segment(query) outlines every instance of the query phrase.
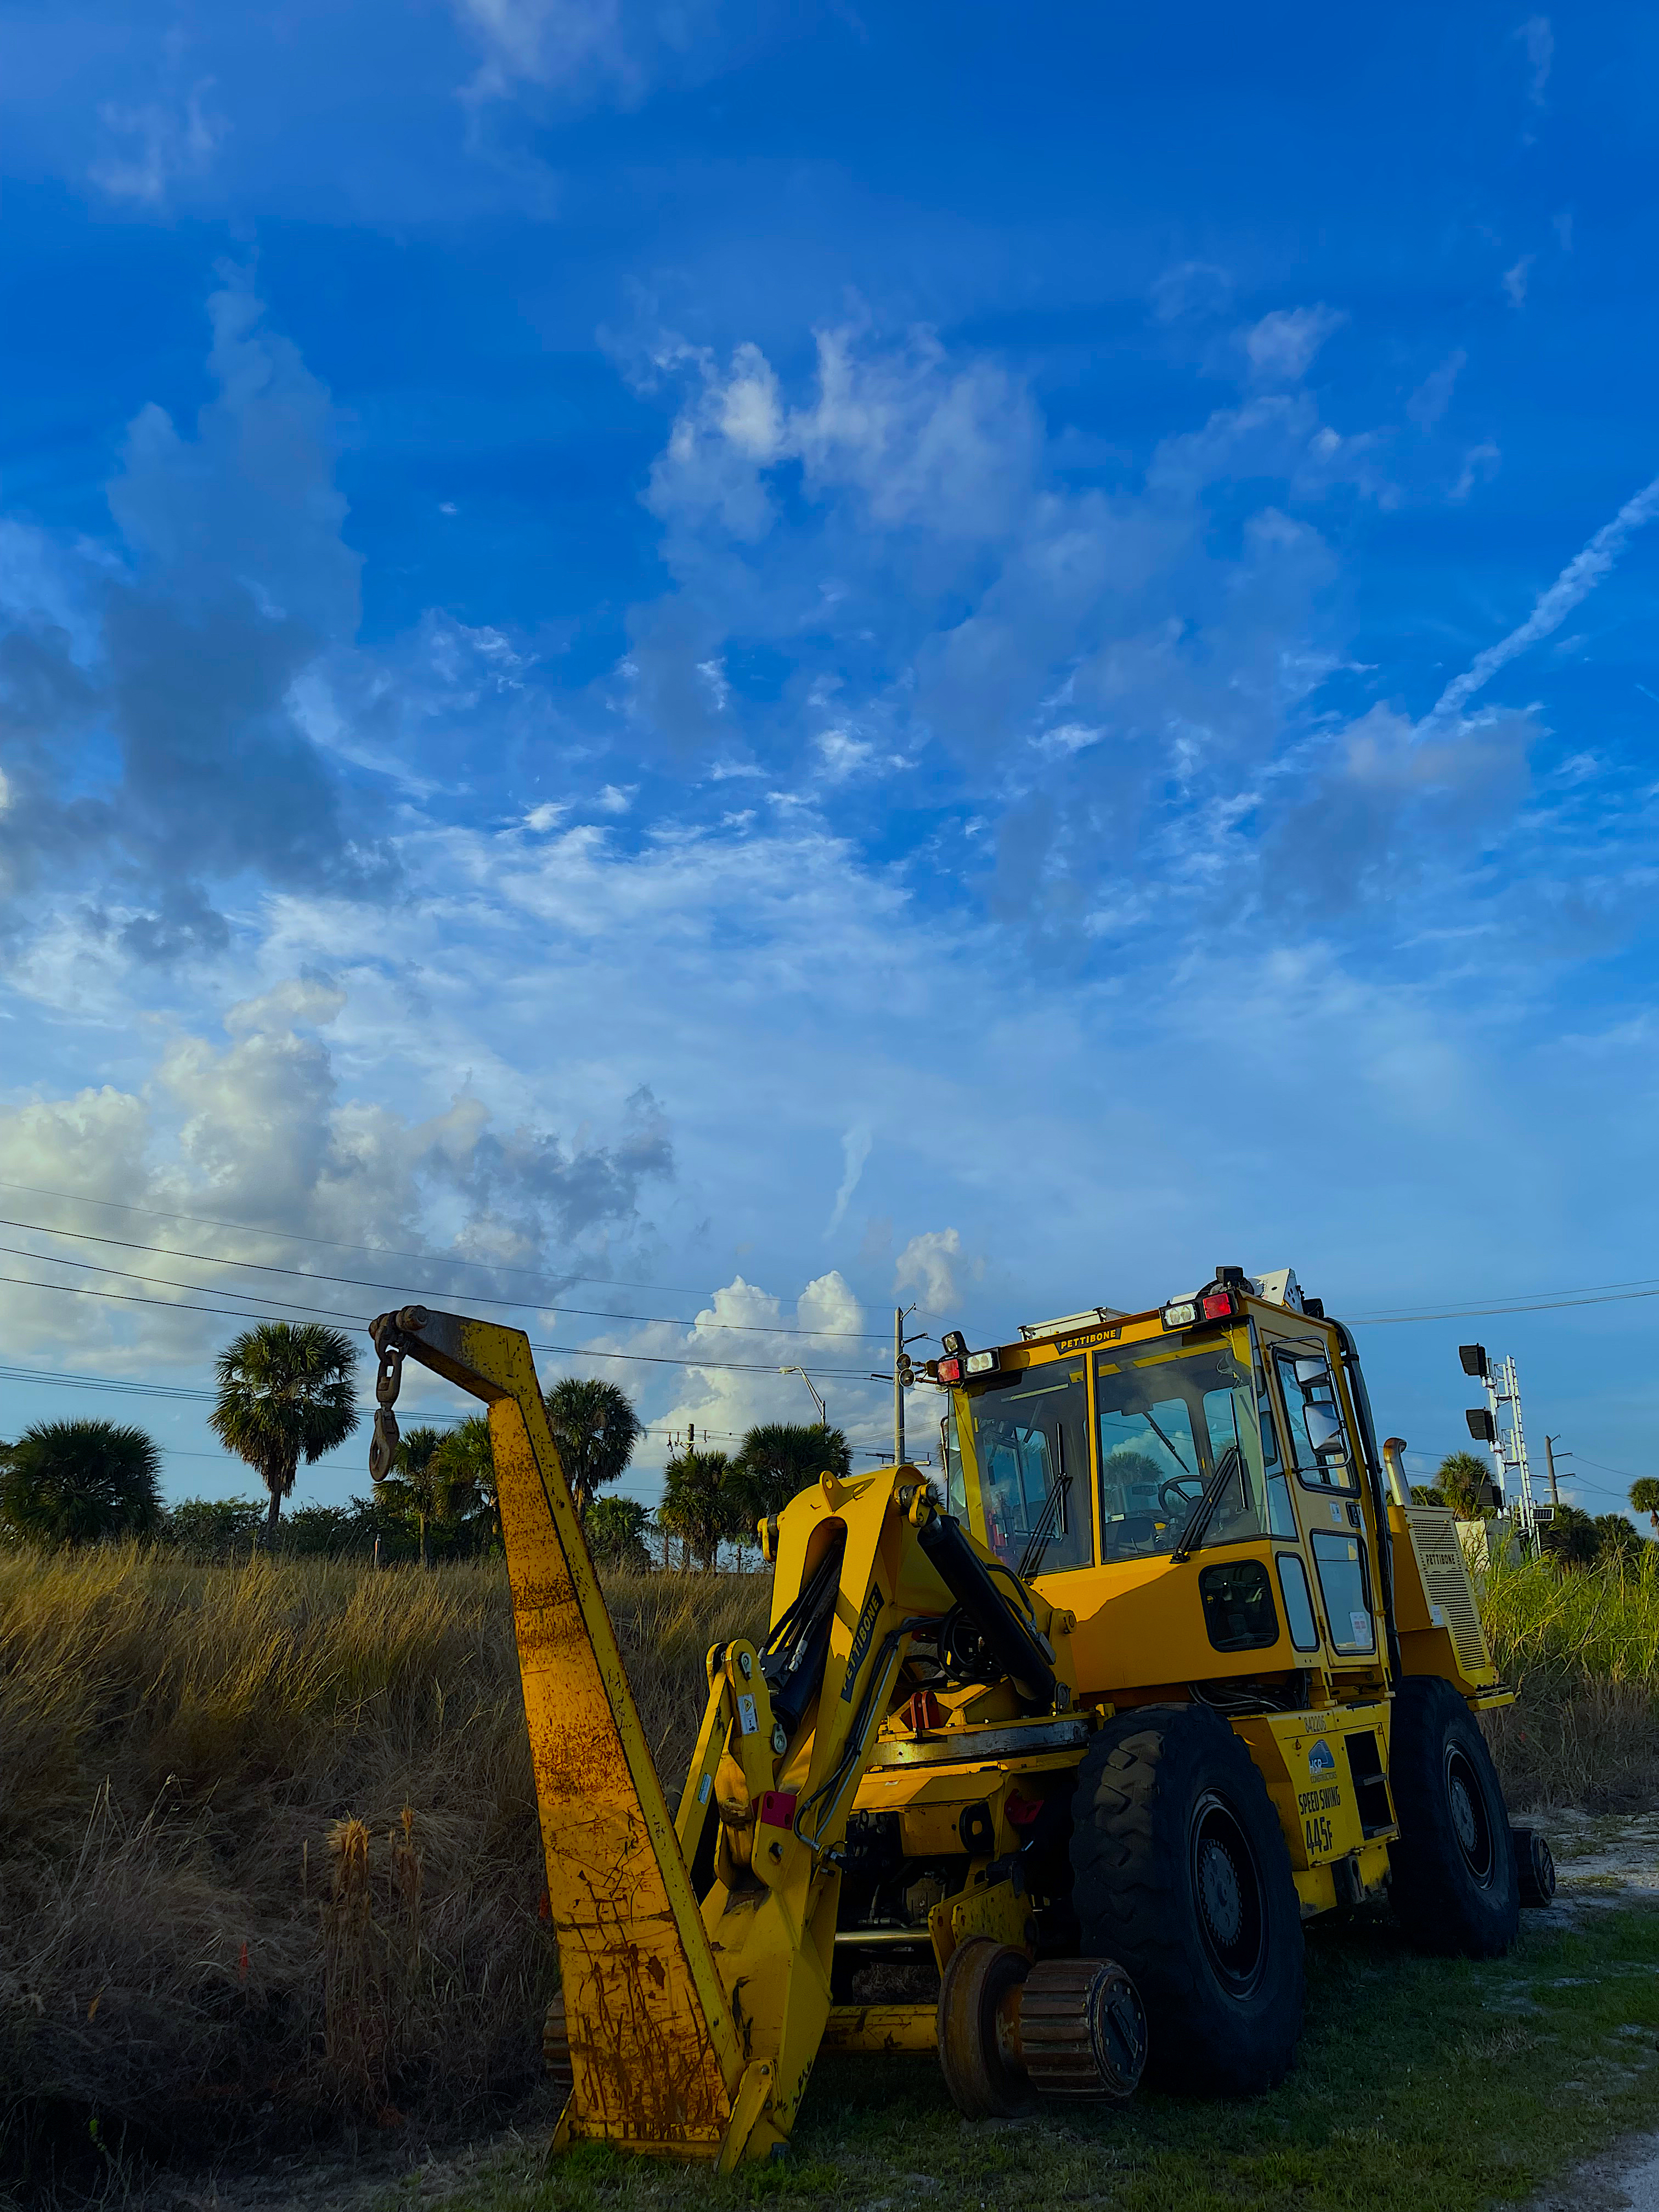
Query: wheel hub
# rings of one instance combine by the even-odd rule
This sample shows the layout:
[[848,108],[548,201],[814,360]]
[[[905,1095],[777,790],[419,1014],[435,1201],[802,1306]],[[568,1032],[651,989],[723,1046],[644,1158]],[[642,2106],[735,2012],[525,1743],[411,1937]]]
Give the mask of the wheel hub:
[[1265,1967],[1267,1912],[1261,1875],[1249,1840],[1231,1806],[1213,1792],[1194,1807],[1191,1835],[1191,1877],[1200,1936],[1209,1962],[1223,1987],[1236,1999],[1247,1996],[1256,1985]]
[[1214,1837],[1206,1837],[1200,1843],[1199,1863],[1199,1888],[1200,1905],[1213,1940],[1224,1949],[1230,1950],[1237,1943],[1243,1923],[1243,1908],[1238,1870],[1224,1844]]
[[1458,1847],[1472,1875],[1483,1888],[1491,1881],[1495,1868],[1494,1838],[1479,1780],[1464,1753],[1455,1744],[1449,1747],[1445,1767],[1447,1808]]

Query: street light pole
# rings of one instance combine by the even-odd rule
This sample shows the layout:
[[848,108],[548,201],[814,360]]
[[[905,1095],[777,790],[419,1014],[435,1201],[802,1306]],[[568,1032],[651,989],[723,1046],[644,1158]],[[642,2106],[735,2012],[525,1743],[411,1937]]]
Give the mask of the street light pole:
[[806,1385],[813,1399],[817,1413],[819,1425],[827,1427],[826,1403],[817,1389],[806,1370],[800,1366],[788,1366],[779,1369],[780,1373],[785,1375],[792,1373],[799,1375]]

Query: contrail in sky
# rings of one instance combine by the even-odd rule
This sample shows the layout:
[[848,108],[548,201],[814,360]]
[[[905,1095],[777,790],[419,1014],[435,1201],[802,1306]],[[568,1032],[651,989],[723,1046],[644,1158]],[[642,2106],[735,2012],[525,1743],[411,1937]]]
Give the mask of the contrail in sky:
[[1533,643],[1553,632],[1611,568],[1632,533],[1659,513],[1659,477],[1627,501],[1613,519],[1595,535],[1539,599],[1527,620],[1502,640],[1478,654],[1468,668],[1447,686],[1427,719],[1432,721],[1455,714],[1504,665]]

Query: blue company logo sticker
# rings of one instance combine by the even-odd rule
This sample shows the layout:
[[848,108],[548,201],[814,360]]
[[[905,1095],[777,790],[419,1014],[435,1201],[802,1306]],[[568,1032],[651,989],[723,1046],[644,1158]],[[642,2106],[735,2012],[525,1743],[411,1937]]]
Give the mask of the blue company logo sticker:
[[1336,1769],[1334,1756],[1328,1742],[1319,1740],[1310,1745],[1308,1758],[1310,1775],[1333,1774]]

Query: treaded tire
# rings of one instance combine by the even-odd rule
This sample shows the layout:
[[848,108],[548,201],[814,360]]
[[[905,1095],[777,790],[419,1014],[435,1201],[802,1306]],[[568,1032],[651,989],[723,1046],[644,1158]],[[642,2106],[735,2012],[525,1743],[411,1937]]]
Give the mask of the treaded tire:
[[1097,1732],[1081,1765],[1073,1810],[1073,1904],[1080,1925],[1080,1952],[1116,1959],[1133,1978],[1146,2009],[1148,2082],[1188,2094],[1258,2094],[1275,2086],[1290,2069],[1301,2030],[1304,2000],[1304,1942],[1299,1905],[1287,1848],[1264,1782],[1245,1747],[1220,1717],[1198,1705],[1169,1705],[1121,1714]]
[[1509,1951],[1518,1929],[1519,1885],[1504,1798],[1479,1723],[1451,1684],[1437,1676],[1409,1676],[1398,1685],[1391,1732],[1390,1779],[1401,1833],[1390,1847],[1390,1899],[1395,1914],[1413,1945],[1432,1954],[1493,1958]]

